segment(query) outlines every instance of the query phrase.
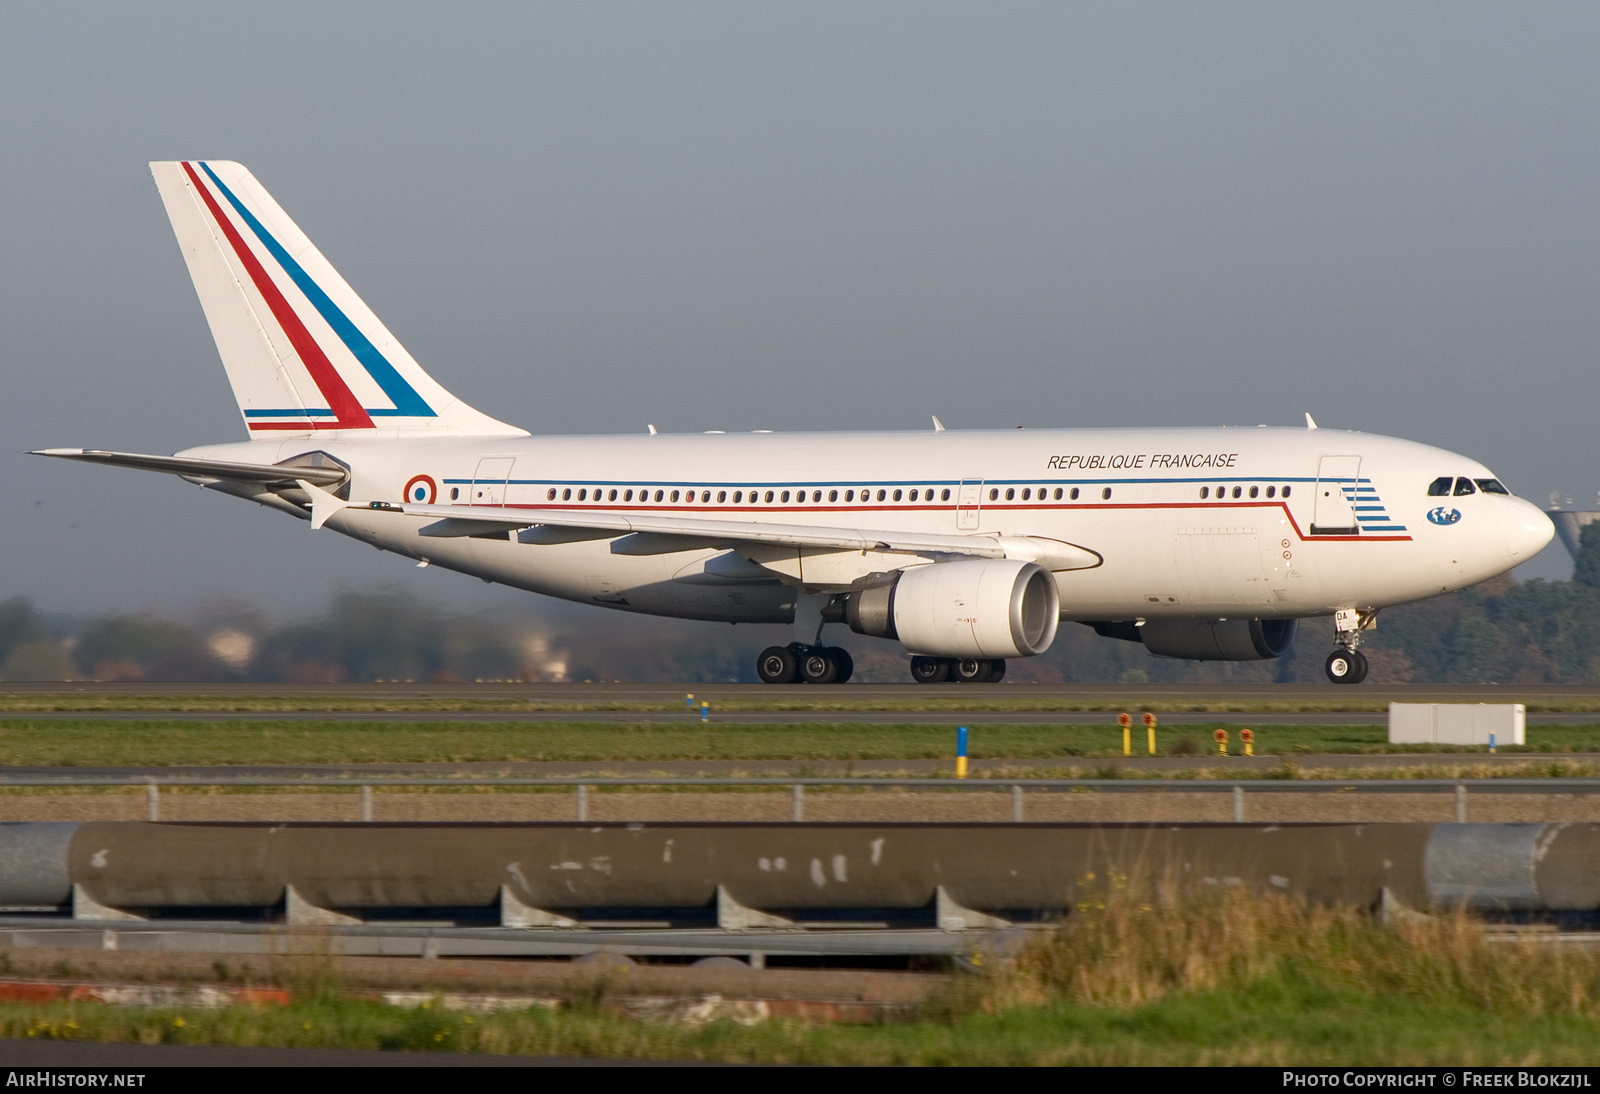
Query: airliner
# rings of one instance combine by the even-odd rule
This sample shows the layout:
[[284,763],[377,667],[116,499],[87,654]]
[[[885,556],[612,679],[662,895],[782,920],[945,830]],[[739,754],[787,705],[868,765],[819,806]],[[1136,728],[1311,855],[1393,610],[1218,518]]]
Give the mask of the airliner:
[[1170,658],[1233,661],[1273,659],[1290,650],[1299,619],[1332,615],[1337,640],[1324,665],[1331,682],[1357,684],[1368,674],[1360,642],[1383,608],[1445,593],[1496,576],[1535,556],[1553,537],[1551,520],[1474,459],[1416,442],[1316,427],[1268,428],[981,430],[863,433],[731,433],[537,437],[464,404],[425,372],[252,175],[237,162],[183,161],[150,165],[242,415],[249,440],[190,448],[171,456],[57,447],[36,454],[178,475],[189,482],[266,506],[387,551],[514,588],[624,611],[707,621],[792,624],[792,642],[761,651],[756,672],[765,683],[844,683],[854,672],[848,652],[823,640],[829,624],[902,645],[915,682],[998,682],[1009,660],[1045,654],[1065,622]]

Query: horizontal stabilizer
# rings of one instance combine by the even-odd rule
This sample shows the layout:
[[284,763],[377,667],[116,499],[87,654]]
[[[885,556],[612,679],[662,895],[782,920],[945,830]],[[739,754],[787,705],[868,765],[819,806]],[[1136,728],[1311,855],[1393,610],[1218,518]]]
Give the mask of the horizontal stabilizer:
[[179,475],[192,480],[223,480],[287,486],[303,479],[324,487],[338,486],[347,480],[348,471],[340,467],[313,467],[240,463],[175,456],[164,456],[69,448],[35,450],[32,454]]

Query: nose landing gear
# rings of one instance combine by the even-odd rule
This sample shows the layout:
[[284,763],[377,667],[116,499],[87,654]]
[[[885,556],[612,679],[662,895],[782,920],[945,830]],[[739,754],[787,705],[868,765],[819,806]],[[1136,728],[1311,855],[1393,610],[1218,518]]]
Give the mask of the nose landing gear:
[[1325,672],[1330,681],[1337,684],[1357,684],[1362,682],[1368,674],[1368,660],[1359,650],[1362,630],[1371,628],[1375,624],[1376,610],[1362,611],[1355,609],[1344,609],[1335,613],[1336,640],[1341,647],[1329,655],[1325,663]]
[[1357,650],[1339,649],[1330,654],[1325,663],[1325,671],[1330,681],[1339,684],[1357,684],[1366,678],[1368,670],[1367,658]]

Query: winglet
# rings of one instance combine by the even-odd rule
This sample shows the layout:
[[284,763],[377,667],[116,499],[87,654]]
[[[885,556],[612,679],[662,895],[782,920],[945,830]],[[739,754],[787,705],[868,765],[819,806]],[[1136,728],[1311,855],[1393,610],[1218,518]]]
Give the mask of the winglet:
[[303,479],[297,479],[298,486],[310,496],[312,506],[311,529],[316,530],[321,529],[334,514],[344,508],[348,507],[349,503],[329,492]]
[[941,432],[946,431],[946,428],[937,415],[931,415],[932,421],[936,432]]
[[1319,428],[1309,412],[1305,412],[1306,426],[1308,430],[1315,430]]

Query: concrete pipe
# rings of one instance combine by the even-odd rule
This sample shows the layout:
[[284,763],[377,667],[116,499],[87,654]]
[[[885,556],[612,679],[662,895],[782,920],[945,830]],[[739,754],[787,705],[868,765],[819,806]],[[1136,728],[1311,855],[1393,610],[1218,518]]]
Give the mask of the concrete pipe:
[[925,908],[937,894],[974,909],[1057,910],[1114,875],[1186,886],[1235,885],[1327,903],[1373,904],[1384,890],[1411,907],[1562,911],[1600,909],[1600,824],[1155,825],[1143,824],[215,824],[90,822],[0,825],[0,905],[63,905],[77,895],[109,908],[273,906],[291,885],[301,899],[322,908],[489,907],[506,891],[522,903],[538,909],[707,907],[724,894],[755,909]]

